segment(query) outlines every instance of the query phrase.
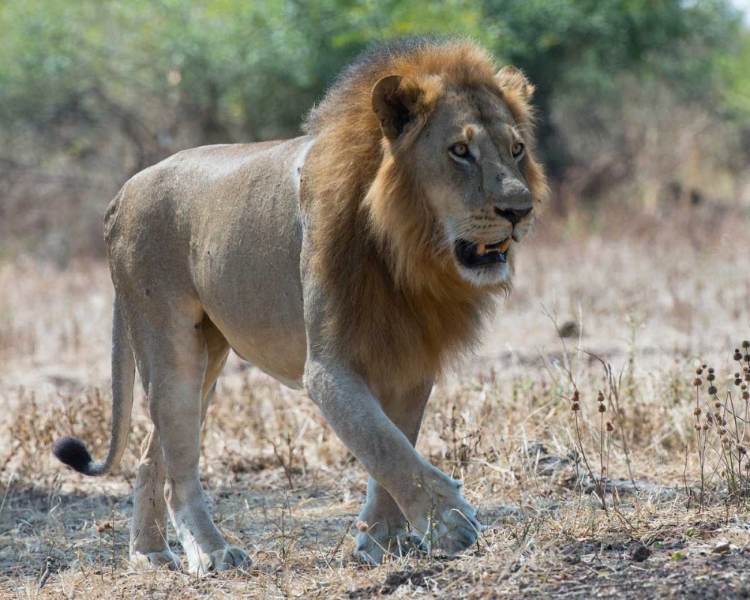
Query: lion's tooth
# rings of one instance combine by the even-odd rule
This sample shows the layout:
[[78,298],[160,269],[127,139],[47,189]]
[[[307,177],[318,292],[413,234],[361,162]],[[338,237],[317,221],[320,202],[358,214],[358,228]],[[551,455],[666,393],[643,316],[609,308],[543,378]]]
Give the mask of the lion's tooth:
[[497,251],[500,253],[504,253],[509,247],[511,243],[511,240],[512,239],[508,238],[497,247]]
[[485,255],[486,253],[486,245],[484,244],[478,244],[477,247],[477,254],[480,255]]

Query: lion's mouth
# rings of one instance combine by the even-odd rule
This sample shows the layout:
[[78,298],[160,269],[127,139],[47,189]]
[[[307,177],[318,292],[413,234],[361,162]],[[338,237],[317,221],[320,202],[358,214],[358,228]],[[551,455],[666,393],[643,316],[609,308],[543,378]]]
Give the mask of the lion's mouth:
[[507,259],[507,252],[511,243],[510,237],[504,240],[490,244],[477,244],[461,239],[455,242],[455,249],[456,255],[460,263],[468,268],[474,268],[491,264],[500,263],[506,263]]

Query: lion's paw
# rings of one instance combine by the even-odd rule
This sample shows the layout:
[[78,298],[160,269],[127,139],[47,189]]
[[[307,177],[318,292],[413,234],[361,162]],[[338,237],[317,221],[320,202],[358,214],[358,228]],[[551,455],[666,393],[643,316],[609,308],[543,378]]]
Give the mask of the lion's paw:
[[476,511],[462,496],[460,492],[461,483],[446,478],[442,481],[438,481],[427,489],[422,489],[423,493],[419,501],[413,504],[410,512],[415,515],[410,521],[415,530],[425,541],[429,547],[440,547],[449,555],[453,555],[469,548],[475,544],[483,527],[476,518]]
[[357,546],[353,556],[359,561],[365,564],[376,565],[382,564],[387,556],[398,557],[404,557],[410,555],[425,555],[430,550],[422,537],[414,533],[403,531],[395,535],[379,538],[367,532],[359,533],[357,539]]
[[147,553],[135,552],[131,554],[130,560],[137,568],[166,568],[170,570],[182,570],[182,565],[181,560],[170,550]]
[[454,555],[469,548],[475,544],[483,527],[476,518],[476,513],[473,507],[465,502],[465,507],[454,507],[443,513],[441,522],[437,523],[437,527],[433,527],[433,541],[449,555]]
[[233,568],[247,569],[251,567],[252,561],[245,550],[235,546],[228,546],[221,550],[211,553],[212,563],[212,568],[218,571],[222,571],[229,570]]
[[201,553],[191,559],[189,570],[191,573],[200,577],[204,576],[213,571],[226,571],[235,568],[247,569],[252,565],[252,561],[244,550],[235,546],[226,546],[209,554]]

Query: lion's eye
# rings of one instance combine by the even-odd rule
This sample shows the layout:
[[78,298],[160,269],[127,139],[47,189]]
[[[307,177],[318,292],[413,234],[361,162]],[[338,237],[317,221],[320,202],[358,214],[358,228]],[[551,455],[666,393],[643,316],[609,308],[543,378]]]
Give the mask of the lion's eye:
[[471,156],[470,151],[468,145],[462,142],[460,142],[453,145],[450,149],[451,154],[459,158],[468,158]]
[[522,142],[516,141],[511,148],[512,155],[514,159],[519,160],[523,155],[525,150],[525,146]]

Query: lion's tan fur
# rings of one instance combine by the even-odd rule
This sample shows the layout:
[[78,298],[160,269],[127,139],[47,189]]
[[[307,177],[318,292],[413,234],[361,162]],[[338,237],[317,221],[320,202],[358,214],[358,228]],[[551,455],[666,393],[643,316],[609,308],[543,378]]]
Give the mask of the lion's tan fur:
[[[332,300],[327,310],[330,331],[342,354],[352,356],[359,370],[405,384],[439,372],[446,361],[477,341],[483,316],[492,305],[491,293],[508,292],[510,281],[491,290],[476,288],[461,278],[447,261],[436,261],[431,245],[437,225],[420,189],[419,166],[412,161],[411,148],[446,87],[457,87],[469,93],[478,87],[490,90],[506,103],[530,148],[534,146],[533,112],[527,101],[526,78],[512,74],[501,89],[493,61],[482,49],[468,41],[440,44],[424,44],[399,54],[383,53],[345,73],[309,118],[304,129],[317,137],[316,151],[306,165],[305,176],[312,196],[318,199],[313,239],[317,253],[314,264]],[[421,88],[418,122],[389,153],[379,122],[371,107],[371,93],[376,81],[392,72],[404,75]],[[525,173],[528,185],[540,205],[548,190],[543,170],[531,154]]]

